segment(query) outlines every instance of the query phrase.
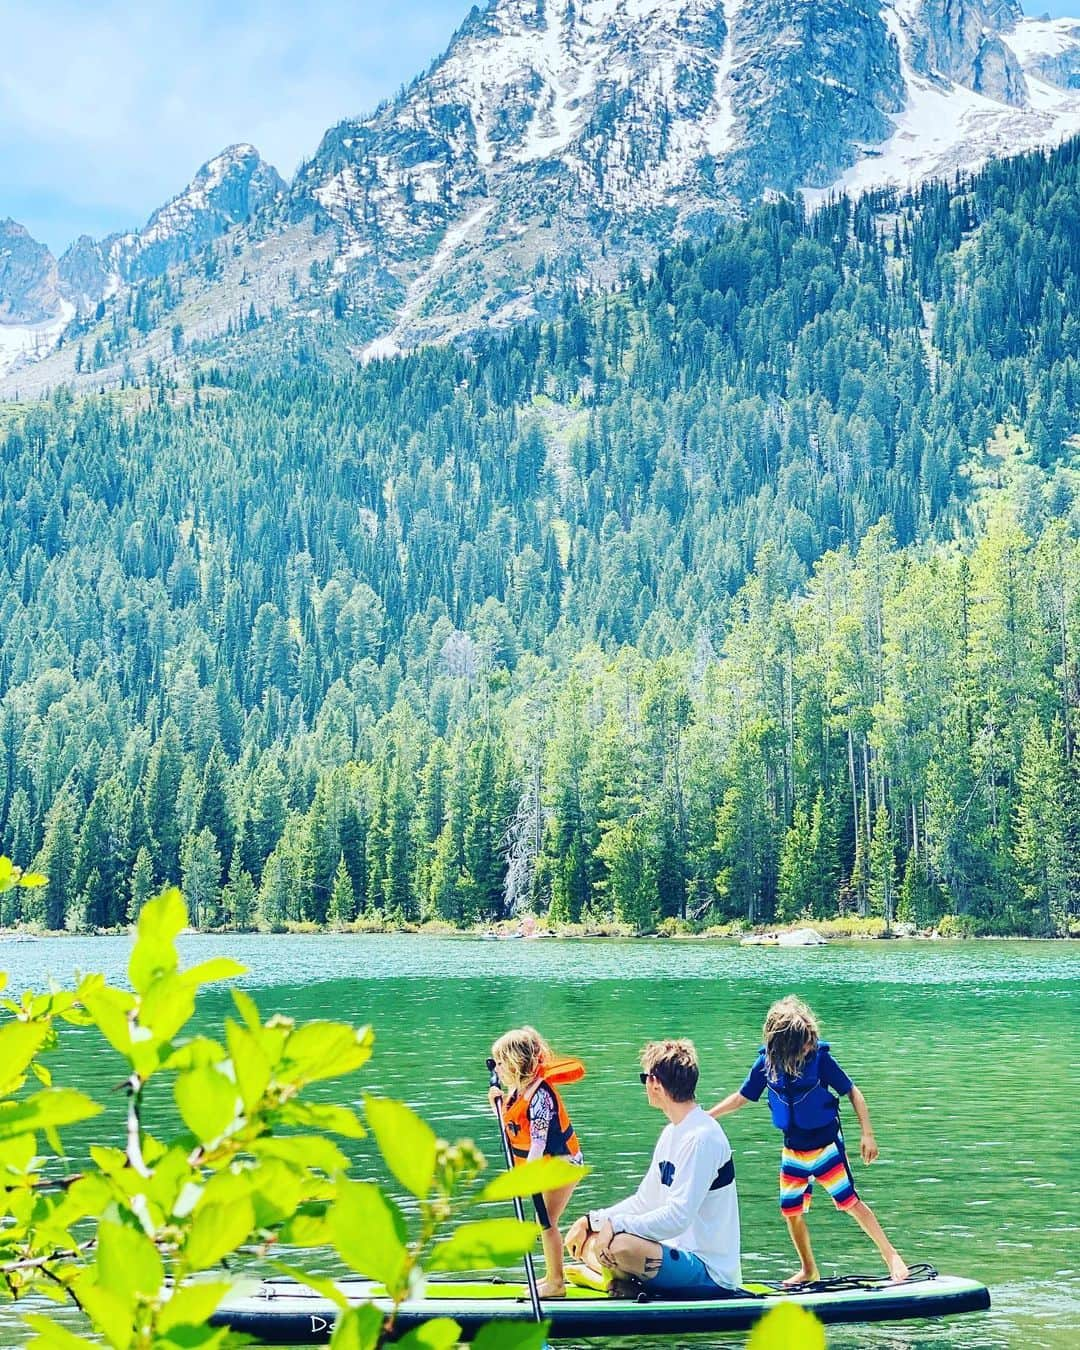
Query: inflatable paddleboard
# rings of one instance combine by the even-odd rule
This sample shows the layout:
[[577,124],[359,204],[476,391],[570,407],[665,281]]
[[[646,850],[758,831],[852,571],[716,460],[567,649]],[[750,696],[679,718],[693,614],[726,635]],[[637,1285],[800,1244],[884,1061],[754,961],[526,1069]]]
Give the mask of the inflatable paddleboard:
[[[991,1305],[988,1289],[975,1280],[935,1274],[900,1285],[853,1281],[844,1282],[845,1287],[784,1293],[766,1286],[748,1286],[746,1295],[722,1299],[639,1299],[611,1296],[595,1289],[570,1286],[566,1298],[542,1303],[544,1317],[551,1320],[551,1339],[638,1335],[673,1336],[677,1334],[746,1330],[780,1302],[794,1302],[812,1311],[824,1323],[873,1322],[937,1317],[986,1309]],[[291,1346],[328,1342],[337,1312],[331,1301],[290,1279],[274,1278],[228,1297],[211,1319],[212,1324],[247,1333],[264,1344]],[[399,1308],[396,1327],[400,1335],[434,1317],[451,1317],[461,1325],[465,1340],[490,1320],[531,1321],[532,1314],[526,1285],[449,1279],[428,1282],[423,1297],[410,1300]],[[371,1301],[388,1308],[380,1287],[363,1280],[341,1280],[337,1286],[351,1304]]]

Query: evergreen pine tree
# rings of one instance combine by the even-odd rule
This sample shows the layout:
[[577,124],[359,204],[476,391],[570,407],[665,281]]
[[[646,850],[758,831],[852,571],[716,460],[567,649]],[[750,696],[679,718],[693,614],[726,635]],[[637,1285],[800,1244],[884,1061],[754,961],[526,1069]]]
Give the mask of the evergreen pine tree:
[[355,898],[352,882],[342,853],[339,858],[333,881],[330,903],[329,918],[335,925],[342,926],[349,924],[355,916]]
[[130,923],[136,922],[146,901],[153,895],[154,889],[153,866],[149,851],[144,845],[138,851],[135,858],[130,879],[127,918]]

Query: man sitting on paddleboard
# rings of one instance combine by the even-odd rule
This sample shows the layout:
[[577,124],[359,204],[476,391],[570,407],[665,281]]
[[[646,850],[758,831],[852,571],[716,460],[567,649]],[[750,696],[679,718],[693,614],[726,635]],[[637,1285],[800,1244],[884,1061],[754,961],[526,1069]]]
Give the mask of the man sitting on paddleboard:
[[568,1252],[597,1272],[638,1280],[653,1294],[723,1295],[741,1284],[739,1218],[732,1151],[724,1131],[695,1101],[699,1070],[697,1056],[691,1040],[650,1042],[641,1053],[642,1079],[650,1105],[662,1111],[670,1122],[662,1129],[648,1172],[633,1195],[609,1207],[593,1211],[575,1221],[565,1237]]

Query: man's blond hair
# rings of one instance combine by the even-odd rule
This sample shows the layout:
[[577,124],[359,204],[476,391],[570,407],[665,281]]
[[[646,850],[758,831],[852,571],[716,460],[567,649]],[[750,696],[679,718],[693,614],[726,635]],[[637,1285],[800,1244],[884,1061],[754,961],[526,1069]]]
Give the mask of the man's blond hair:
[[681,1102],[694,1100],[699,1074],[698,1054],[693,1043],[690,1039],[667,1039],[647,1043],[641,1052],[640,1059],[642,1069],[659,1081],[673,1100]]

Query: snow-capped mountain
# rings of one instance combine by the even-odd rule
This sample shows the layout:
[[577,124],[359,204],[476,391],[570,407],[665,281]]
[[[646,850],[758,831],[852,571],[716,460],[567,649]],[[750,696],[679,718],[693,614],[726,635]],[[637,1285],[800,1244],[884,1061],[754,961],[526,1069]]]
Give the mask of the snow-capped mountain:
[[82,235],[57,261],[46,246],[33,240],[25,228],[13,221],[0,222],[0,373],[8,365],[22,365],[49,350],[75,315],[90,312],[104,298],[135,282],[164,274],[168,268],[189,259],[284,191],[286,185],[273,167],[263,161],[251,145],[233,145],[204,165],[184,191],[153,213],[143,230],[110,235],[99,242]]
[[36,359],[50,351],[74,313],[74,308],[62,299],[56,261],[47,247],[34,240],[23,226],[10,218],[0,221],[0,372],[19,361]]
[[[169,300],[150,328],[108,352],[92,379],[114,379],[123,362],[178,360],[168,335],[182,329],[187,347],[229,335],[237,355],[275,335],[278,345],[313,341],[350,359],[365,359],[486,325],[505,325],[549,306],[566,284],[610,284],[634,259],[647,266],[661,246],[710,231],[716,220],[772,192],[826,194],[975,168],[988,159],[1058,142],[1080,130],[1080,21],[1025,19],[1016,0],[495,0],[471,12],[442,57],[397,97],[374,112],[335,126],[284,194],[271,170],[238,209],[214,216],[215,243],[190,226],[183,202],[210,200],[215,162],[136,237],[74,245],[59,265],[62,284],[80,302],[171,264]],[[17,376],[21,388],[43,387],[76,374],[70,349]],[[197,266],[185,264],[202,243],[206,250]]]
[[253,145],[232,145],[202,166],[186,189],[153,213],[141,231],[113,234],[98,242],[83,235],[60,257],[58,270],[65,296],[83,310],[90,307],[124,283],[162,275],[170,266],[189,260],[204,247],[236,225],[249,219],[259,208],[285,190],[286,184],[273,167],[263,161]]

